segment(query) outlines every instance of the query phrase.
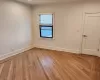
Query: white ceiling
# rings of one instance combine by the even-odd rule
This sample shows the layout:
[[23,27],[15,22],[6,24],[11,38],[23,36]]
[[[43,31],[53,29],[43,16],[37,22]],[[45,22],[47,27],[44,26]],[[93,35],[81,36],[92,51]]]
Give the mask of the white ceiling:
[[35,5],[38,4],[45,4],[58,3],[62,3],[75,1],[83,1],[81,0],[15,0],[18,1],[26,3]]

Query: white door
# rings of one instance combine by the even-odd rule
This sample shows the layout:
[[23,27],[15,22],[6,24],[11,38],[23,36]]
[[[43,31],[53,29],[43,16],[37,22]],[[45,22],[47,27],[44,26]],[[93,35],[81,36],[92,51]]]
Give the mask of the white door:
[[99,50],[100,40],[100,13],[96,13],[94,14],[85,14],[85,20],[84,27],[83,38],[82,49],[82,53],[85,54],[93,55],[100,56]]

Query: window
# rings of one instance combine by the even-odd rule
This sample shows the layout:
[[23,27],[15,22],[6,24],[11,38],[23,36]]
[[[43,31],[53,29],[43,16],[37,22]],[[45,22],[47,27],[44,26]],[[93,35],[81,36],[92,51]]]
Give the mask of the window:
[[53,38],[53,15],[51,14],[40,14],[39,19],[40,17],[39,27],[40,25],[40,37],[45,38]]

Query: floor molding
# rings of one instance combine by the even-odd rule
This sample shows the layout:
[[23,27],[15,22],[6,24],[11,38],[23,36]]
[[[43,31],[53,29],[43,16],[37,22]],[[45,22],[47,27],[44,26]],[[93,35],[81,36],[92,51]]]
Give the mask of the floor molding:
[[17,51],[10,52],[6,54],[2,55],[0,55],[0,61],[4,60],[5,59],[13,56],[21,53],[31,49],[35,47],[32,46],[29,46],[21,49],[15,50]]
[[1,61],[5,59],[6,61],[6,58],[12,57],[13,56],[24,52],[33,48],[39,48],[51,50],[61,51],[73,53],[80,54],[79,52],[81,52],[79,50],[75,50],[62,48],[58,47],[53,47],[47,46],[49,47],[45,46],[39,46],[35,45],[33,46],[29,46],[25,48],[19,49],[15,51],[2,55],[0,55],[0,61],[3,62]]
[[47,46],[42,46],[44,45],[41,46],[35,45],[36,48],[40,48],[52,50],[61,51],[73,53],[80,54],[80,51],[78,50],[69,49],[57,47]]

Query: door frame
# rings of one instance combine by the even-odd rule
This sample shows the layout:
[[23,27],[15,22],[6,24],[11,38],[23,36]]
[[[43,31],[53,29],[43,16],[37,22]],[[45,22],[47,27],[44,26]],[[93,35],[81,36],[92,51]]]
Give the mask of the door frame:
[[99,14],[100,12],[95,12],[91,13],[89,12],[85,12],[83,15],[83,21],[82,30],[81,41],[80,54],[84,54],[82,53],[83,51],[83,39],[84,31],[85,23],[86,15],[89,14]]

